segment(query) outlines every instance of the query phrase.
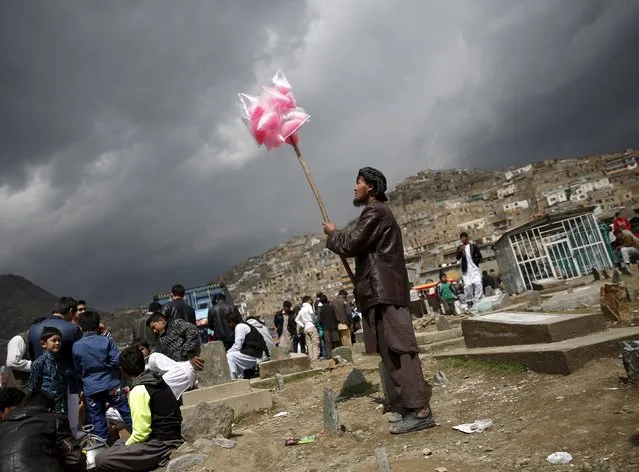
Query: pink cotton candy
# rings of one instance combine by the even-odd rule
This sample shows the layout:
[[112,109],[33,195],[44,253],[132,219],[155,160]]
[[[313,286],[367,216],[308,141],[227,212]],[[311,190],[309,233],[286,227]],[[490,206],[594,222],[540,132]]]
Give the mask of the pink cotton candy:
[[258,125],[258,121],[253,121],[251,124],[251,130],[255,140],[256,140],[257,144],[260,145],[264,144],[264,143],[267,133],[266,131],[258,129],[257,126]]
[[258,120],[262,117],[265,111],[264,107],[262,105],[256,104],[254,108],[252,109],[250,113],[250,117],[251,121]]
[[269,151],[281,147],[285,142],[284,137],[277,131],[267,133],[264,143]]
[[289,93],[292,88],[290,84],[286,78],[281,68],[280,68],[273,77],[272,82],[275,87],[280,93],[285,94]]
[[281,132],[282,136],[287,137],[294,133],[304,124],[304,120],[295,119],[286,121],[282,124],[281,128]]
[[278,111],[286,110],[290,108],[290,98],[274,89],[270,87],[262,86],[263,91],[260,97],[260,101],[265,104],[265,108]]
[[287,97],[289,101],[288,106],[289,109],[293,109],[296,108],[296,101],[294,95],[293,96],[292,92],[288,92],[285,96]]
[[309,120],[309,115],[301,108],[297,107],[296,100],[290,84],[284,75],[280,68],[273,78],[270,84],[261,87],[260,97],[240,93],[239,97],[242,104],[242,119],[258,146],[263,145],[270,150],[280,147],[285,143],[299,143],[299,129]]
[[265,113],[258,121],[256,129],[261,130],[269,131],[278,130],[281,124],[281,120],[279,115],[276,111],[271,111]]

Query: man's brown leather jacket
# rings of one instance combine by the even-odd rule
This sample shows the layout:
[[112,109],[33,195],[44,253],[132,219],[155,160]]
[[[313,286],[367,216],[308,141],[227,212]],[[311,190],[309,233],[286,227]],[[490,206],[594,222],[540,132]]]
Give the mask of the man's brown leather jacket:
[[401,230],[394,216],[386,203],[374,200],[365,206],[354,229],[349,232],[335,230],[327,238],[327,248],[343,258],[355,257],[356,265],[355,277],[356,281],[356,296],[359,309],[364,312],[376,305],[384,304],[409,307],[409,283],[405,263]]

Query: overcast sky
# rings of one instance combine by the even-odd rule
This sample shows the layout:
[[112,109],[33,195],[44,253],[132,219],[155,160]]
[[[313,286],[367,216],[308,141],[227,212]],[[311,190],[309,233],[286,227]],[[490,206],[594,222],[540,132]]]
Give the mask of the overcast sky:
[[553,157],[584,155],[639,146],[639,2],[632,0],[388,0],[150,1],[2,1],[0,13],[0,272],[21,274],[55,294],[70,295],[105,309],[150,301],[153,294],[178,282],[189,285],[208,281],[250,255],[256,255],[298,233],[321,230],[321,216],[292,150],[286,147],[271,154],[256,147],[239,119],[237,92],[255,92],[281,66],[292,83],[299,103],[313,116],[302,132],[302,148],[333,219],[339,226],[359,214],[350,204],[356,169],[367,164],[381,168],[392,185],[424,168],[475,167],[495,169]]

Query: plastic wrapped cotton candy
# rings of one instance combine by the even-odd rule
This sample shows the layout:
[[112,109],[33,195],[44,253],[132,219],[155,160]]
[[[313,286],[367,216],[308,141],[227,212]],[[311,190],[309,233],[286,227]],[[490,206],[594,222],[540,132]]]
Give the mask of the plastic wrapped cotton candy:
[[303,124],[307,122],[310,117],[303,109],[296,106],[296,101],[290,84],[280,68],[271,81],[271,86],[262,86],[259,97],[240,93],[239,97],[243,107],[242,118],[244,123],[258,145],[264,145],[270,150],[277,148],[285,143],[294,144],[299,144],[299,130]]
[[[259,97],[240,93],[239,97],[242,104],[242,119],[258,146],[264,145],[269,151],[280,147],[285,143],[291,145],[304,172],[317,202],[325,222],[330,221],[318,189],[313,180],[299,147],[300,138],[299,133],[302,126],[311,118],[302,108],[298,107],[290,84],[280,68],[267,86],[262,86]],[[355,278],[347,261],[342,256],[341,261],[351,281],[355,286]]]

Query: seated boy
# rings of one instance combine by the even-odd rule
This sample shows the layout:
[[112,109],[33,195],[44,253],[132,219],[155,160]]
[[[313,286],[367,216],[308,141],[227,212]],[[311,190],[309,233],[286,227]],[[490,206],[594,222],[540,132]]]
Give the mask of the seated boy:
[[96,457],[97,470],[105,472],[119,472],[152,470],[168,462],[171,452],[182,444],[181,426],[182,418],[177,401],[172,391],[157,373],[145,370],[144,356],[137,347],[128,347],[120,353],[120,365],[124,378],[132,380],[129,402],[132,419],[132,434],[126,442],[120,440]]
[[76,371],[81,375],[84,388],[84,395],[87,415],[94,427],[93,433],[107,440],[109,432],[106,416],[106,407],[107,403],[118,411],[124,423],[131,429],[131,416],[127,398],[118,375],[119,352],[113,338],[99,335],[100,319],[99,313],[92,311],[85,311],[79,321],[79,325],[84,333],[83,337],[74,343],[72,350],[73,358]]
[[138,348],[144,356],[147,369],[160,375],[173,392],[178,401],[184,392],[194,387],[197,379],[195,370],[190,361],[177,362],[163,354],[155,352],[151,354],[149,343],[140,338],[133,341],[132,346]]

